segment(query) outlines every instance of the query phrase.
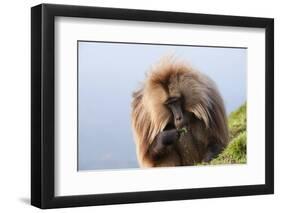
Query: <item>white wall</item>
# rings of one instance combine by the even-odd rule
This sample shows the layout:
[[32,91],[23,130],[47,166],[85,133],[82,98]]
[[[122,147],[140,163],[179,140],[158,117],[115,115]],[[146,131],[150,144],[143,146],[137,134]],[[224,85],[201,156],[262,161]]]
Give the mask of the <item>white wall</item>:
[[[38,212],[39,210],[29,205],[30,187],[30,7],[42,2],[34,0],[24,1],[1,1],[0,26],[1,26],[0,43],[1,65],[0,74],[0,95],[1,99],[0,112],[0,122],[1,128],[0,140],[3,147],[0,152],[1,164],[0,193],[0,212],[16,212],[17,210],[23,212]],[[275,195],[196,200],[124,205],[120,205],[52,210],[58,212],[90,212],[94,211],[105,212],[110,212],[121,211],[125,212],[138,211],[151,211],[202,212],[252,212],[256,211],[267,212],[272,212],[281,207],[280,203],[281,195],[281,170],[280,166],[281,158],[280,143],[281,136],[279,128],[281,127],[280,113],[281,105],[280,92],[281,88],[280,84],[281,78],[280,72],[275,72],[275,95],[275,128],[276,132],[275,139],[275,173]],[[281,48],[280,44],[281,32],[281,27],[280,23],[281,19],[280,7],[277,0],[257,1],[234,0],[232,1],[218,0],[206,1],[198,0],[194,1],[180,0],[165,1],[139,0],[138,1],[122,0],[117,1],[111,0],[104,1],[84,0],[76,1],[72,0],[46,1],[44,3],[76,4],[98,6],[162,10],[217,14],[271,17],[275,18],[275,70],[278,71],[281,67],[279,60]]]

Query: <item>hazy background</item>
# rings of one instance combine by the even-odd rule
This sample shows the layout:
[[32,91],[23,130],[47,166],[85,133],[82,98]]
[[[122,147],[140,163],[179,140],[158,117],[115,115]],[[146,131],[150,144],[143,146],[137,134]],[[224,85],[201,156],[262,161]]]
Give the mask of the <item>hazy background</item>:
[[132,93],[135,89],[140,87],[141,83],[145,77],[145,73],[162,57],[166,55],[173,55],[177,58],[187,62],[197,69],[206,74],[215,81],[224,100],[226,108],[228,114],[246,101],[246,76],[247,50],[240,48],[195,47],[189,46],[175,46],[114,43],[86,42],[78,42],[78,80],[79,96],[78,105],[79,124],[78,133],[78,170],[108,169],[138,168],[135,151],[135,147],[130,124],[131,100]]

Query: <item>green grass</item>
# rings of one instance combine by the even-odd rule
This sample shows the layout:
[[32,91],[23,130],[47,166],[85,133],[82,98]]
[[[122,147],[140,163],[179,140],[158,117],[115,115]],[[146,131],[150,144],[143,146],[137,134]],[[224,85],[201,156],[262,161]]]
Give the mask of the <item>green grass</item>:
[[229,129],[230,135],[230,141],[228,145],[222,153],[216,158],[211,161],[210,164],[214,165],[219,164],[239,164],[246,163],[247,158],[246,157],[246,146],[247,140],[246,123],[246,103],[230,114],[228,120]]

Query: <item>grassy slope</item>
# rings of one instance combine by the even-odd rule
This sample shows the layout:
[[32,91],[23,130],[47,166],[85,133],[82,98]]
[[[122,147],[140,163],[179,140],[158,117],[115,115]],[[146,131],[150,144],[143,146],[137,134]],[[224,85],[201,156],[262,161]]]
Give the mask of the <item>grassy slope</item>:
[[231,113],[228,119],[229,128],[230,136],[230,142],[224,151],[216,158],[211,161],[210,164],[237,164],[246,163],[246,144],[247,140],[246,127],[246,102],[245,104],[235,111]]

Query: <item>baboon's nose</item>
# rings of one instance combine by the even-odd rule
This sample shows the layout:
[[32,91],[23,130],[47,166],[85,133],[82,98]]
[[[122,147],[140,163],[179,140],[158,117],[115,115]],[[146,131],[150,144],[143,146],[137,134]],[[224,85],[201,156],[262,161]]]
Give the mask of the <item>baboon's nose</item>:
[[176,119],[176,121],[179,121],[183,118],[181,116],[177,116]]
[[175,118],[175,125],[177,129],[182,128],[184,126],[184,122],[182,118],[182,116],[179,116]]

